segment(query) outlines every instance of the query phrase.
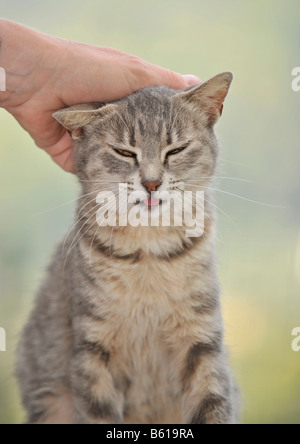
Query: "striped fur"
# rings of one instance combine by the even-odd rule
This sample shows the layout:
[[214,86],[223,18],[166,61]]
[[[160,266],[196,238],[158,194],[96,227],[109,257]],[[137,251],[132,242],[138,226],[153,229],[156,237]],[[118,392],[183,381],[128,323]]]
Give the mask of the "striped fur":
[[[109,105],[102,104],[74,107],[56,114],[56,118],[72,132],[75,142],[75,167],[82,189],[76,216],[76,224],[54,257],[19,346],[17,372],[28,423],[41,424],[71,423],[78,424],[157,423],[228,424],[237,422],[236,390],[228,366],[223,340],[223,327],[220,305],[220,293],[215,263],[215,216],[207,194],[205,234],[200,238],[187,238],[182,227],[134,227],[98,228],[95,214],[95,199],[98,192],[108,188],[115,190],[117,182],[127,182],[133,190],[141,190],[143,181],[161,181],[165,190],[175,182],[192,180],[202,190],[213,180],[219,148],[212,128],[219,117],[221,107],[231,82],[231,76],[227,72],[196,88],[179,92],[164,88],[149,88]],[[179,155],[165,159],[162,154],[167,147],[174,150],[188,141],[190,146]],[[111,147],[134,150],[137,159],[120,157]]]

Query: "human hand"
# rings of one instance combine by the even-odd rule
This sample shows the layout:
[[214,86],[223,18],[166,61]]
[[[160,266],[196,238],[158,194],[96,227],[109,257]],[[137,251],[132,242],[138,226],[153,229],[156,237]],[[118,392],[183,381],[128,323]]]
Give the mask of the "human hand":
[[60,126],[52,116],[54,112],[65,107],[80,103],[113,101],[126,96],[144,87],[165,85],[175,89],[181,89],[199,82],[198,78],[194,76],[183,76],[112,48],[96,47],[57,38],[34,31],[23,26],[4,20],[0,20],[0,66],[6,69],[6,92],[0,92],[0,105],[12,114],[26,131],[31,135],[37,145],[50,154],[54,161],[67,171],[73,172],[72,149],[72,139],[64,128]]

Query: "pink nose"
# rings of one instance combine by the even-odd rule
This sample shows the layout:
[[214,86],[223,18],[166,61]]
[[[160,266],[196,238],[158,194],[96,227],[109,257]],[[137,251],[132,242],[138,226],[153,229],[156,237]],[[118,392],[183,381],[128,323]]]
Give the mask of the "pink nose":
[[149,193],[157,191],[157,189],[161,184],[161,182],[157,181],[152,181],[150,182],[146,181],[142,183],[143,185]]

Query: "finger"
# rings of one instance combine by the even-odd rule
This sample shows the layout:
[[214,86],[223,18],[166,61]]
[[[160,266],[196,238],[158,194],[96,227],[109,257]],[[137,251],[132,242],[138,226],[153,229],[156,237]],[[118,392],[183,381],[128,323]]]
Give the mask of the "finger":
[[183,89],[187,87],[201,82],[199,78],[193,75],[182,75],[175,72],[173,72],[169,70],[164,70],[164,72],[160,72],[163,74],[164,78],[164,85],[169,87],[173,89]]
[[58,142],[51,146],[43,149],[51,156],[53,160],[67,172],[73,172],[73,142],[71,137],[66,131],[62,138]]
[[187,75],[185,76],[167,69],[159,67],[161,66],[152,65],[153,67],[153,71],[151,74],[154,83],[153,86],[157,86],[164,85],[174,89],[183,89],[194,84],[200,83],[201,81],[199,78],[193,75]]
[[197,76],[193,75],[186,75],[182,76],[184,77],[186,81],[188,86],[192,86],[196,84],[201,83],[201,81]]

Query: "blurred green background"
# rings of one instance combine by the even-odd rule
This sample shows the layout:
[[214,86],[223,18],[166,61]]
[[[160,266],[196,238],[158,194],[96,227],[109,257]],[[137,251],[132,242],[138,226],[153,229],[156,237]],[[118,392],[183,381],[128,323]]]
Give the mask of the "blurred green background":
[[[299,202],[300,130],[299,122],[300,94],[291,90],[291,70],[300,64],[300,0],[185,0],[160,0],[142,1],[103,0],[73,1],[1,0],[1,15],[58,36],[97,45],[114,47],[182,73],[193,73],[205,80],[221,71],[232,70],[236,76],[218,131],[223,147],[219,176],[246,178],[253,182],[240,182],[227,179],[219,182],[219,189],[276,207],[257,204],[218,192],[217,202],[220,209],[218,245],[228,343],[232,364],[243,393],[243,423],[300,423],[300,353],[291,351],[292,328],[300,326],[300,206]],[[24,418],[13,373],[15,350],[22,328],[32,306],[33,299],[55,245],[65,234],[73,216],[74,203],[68,202],[76,197],[78,189],[75,178],[61,171],[31,140],[8,113],[0,109],[0,325],[7,331],[7,352],[0,352],[0,424],[20,423]]]

